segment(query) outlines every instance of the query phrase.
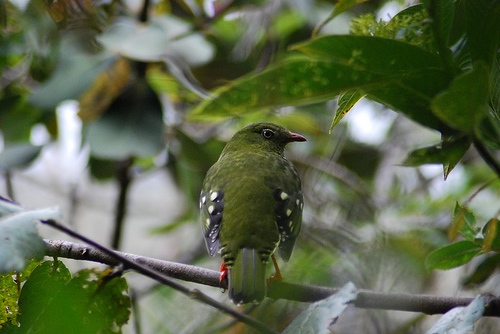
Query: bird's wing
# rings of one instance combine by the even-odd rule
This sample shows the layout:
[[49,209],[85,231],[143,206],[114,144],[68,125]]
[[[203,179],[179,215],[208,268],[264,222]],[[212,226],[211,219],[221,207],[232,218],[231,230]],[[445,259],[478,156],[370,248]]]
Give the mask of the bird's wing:
[[303,202],[303,197],[302,192],[288,193],[283,190],[278,188],[272,193],[276,201],[275,211],[276,215],[276,219],[280,234],[279,254],[283,259],[284,261],[288,261],[291,255],[295,241],[300,231],[302,218]]
[[200,214],[203,233],[208,251],[211,256],[215,256],[220,249],[219,234],[222,218],[222,214],[224,206],[224,191],[222,189],[218,190],[202,191],[200,195]]

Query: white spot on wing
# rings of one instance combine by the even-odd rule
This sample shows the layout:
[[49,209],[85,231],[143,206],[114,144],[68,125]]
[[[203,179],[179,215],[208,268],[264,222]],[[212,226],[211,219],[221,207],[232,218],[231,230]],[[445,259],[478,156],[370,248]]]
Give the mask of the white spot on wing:
[[204,196],[201,198],[201,202],[203,205],[206,204],[206,196]]
[[208,217],[206,220],[206,226],[208,227],[210,224],[210,220]]
[[213,205],[210,205],[208,208],[209,215],[210,214],[212,214],[215,208]]
[[286,214],[288,218],[291,214],[292,212],[292,210],[291,209],[287,209]]
[[212,192],[210,196],[210,200],[212,201],[216,200],[218,196],[218,192],[217,191],[213,191],[215,192]]
[[286,200],[288,198],[288,194],[285,192],[281,192],[280,197],[282,200]]
[[300,199],[297,199],[296,202],[297,207],[300,203]]

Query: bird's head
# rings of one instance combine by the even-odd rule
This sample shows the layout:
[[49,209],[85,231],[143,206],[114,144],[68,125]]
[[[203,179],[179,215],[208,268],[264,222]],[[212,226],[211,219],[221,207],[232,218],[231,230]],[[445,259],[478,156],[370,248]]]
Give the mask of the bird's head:
[[236,133],[227,145],[225,150],[261,150],[278,153],[278,154],[283,155],[286,144],[296,141],[307,141],[304,137],[298,134],[290,132],[288,129],[279,125],[271,123],[255,123],[244,128]]

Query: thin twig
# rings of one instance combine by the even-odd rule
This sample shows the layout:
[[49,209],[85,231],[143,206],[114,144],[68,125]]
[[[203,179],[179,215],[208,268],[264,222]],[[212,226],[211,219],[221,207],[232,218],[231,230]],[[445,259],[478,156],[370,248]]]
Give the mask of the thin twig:
[[[402,293],[377,292],[366,290],[358,289],[358,296],[353,305],[360,308],[368,308],[414,312],[419,312],[427,314],[442,314],[455,307],[468,305],[474,298],[446,297],[427,295],[417,295]],[[146,266],[169,276],[188,281],[220,288],[219,281],[219,272],[188,265],[154,259],[120,252],[115,252],[130,261]],[[268,288],[267,296],[273,299],[283,299],[304,302],[314,302],[326,298],[340,290],[332,287],[310,286],[274,281]],[[65,241],[57,241],[47,240],[47,255],[99,262],[110,265],[117,264],[117,259],[104,254],[97,249]],[[500,317],[500,298],[493,296],[483,296],[486,302],[485,316]],[[196,290],[189,295],[196,298],[200,292]],[[125,268],[136,269],[125,263],[123,264]]]
[[114,263],[121,263],[125,267],[132,269],[159,282],[176,290],[193,299],[206,304],[212,306],[220,311],[233,317],[244,323],[253,327],[264,333],[277,333],[277,332],[265,324],[255,319],[240,313],[232,308],[217,301],[197,290],[192,290],[176,282],[166,278],[165,276],[156,271],[149,268],[138,262],[136,262],[121,254],[105,247],[94,241],[64,226],[53,220],[42,221],[42,222],[68,235],[78,239],[96,248],[109,257],[113,259]]
[[114,231],[112,236],[111,247],[114,249],[119,249],[120,247],[122,233],[124,221],[126,213],[127,202],[127,198],[129,186],[132,180],[130,173],[130,169],[133,163],[133,159],[127,159],[127,160],[118,162],[116,169],[116,177],[119,183],[119,195],[117,200],[115,218],[115,222]]

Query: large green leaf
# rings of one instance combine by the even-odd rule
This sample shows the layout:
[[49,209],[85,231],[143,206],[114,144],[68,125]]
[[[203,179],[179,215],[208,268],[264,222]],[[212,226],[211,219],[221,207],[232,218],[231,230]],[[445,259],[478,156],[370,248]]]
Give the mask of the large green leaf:
[[128,319],[130,311],[130,298],[126,295],[127,289],[126,281],[119,276],[107,281],[104,274],[96,270],[82,270],[73,277],[61,261],[45,262],[34,270],[22,289],[19,303],[21,314],[19,318],[21,333],[107,333],[118,332]]
[[417,47],[401,42],[380,38],[361,36],[325,36],[295,46],[295,50],[305,53],[306,57],[302,56],[291,57],[258,74],[246,76],[218,90],[213,98],[202,103],[191,115],[199,117],[220,117],[230,115],[237,115],[257,109],[288,105],[301,105],[325,101],[335,98],[340,92],[352,89],[357,89],[416,120],[422,124],[435,129],[441,130],[446,127],[430,112],[429,104],[435,94],[446,87],[448,82],[438,57]]
[[467,240],[463,240],[440,248],[430,254],[426,259],[425,264],[428,271],[431,271],[437,269],[445,270],[460,266],[470,261],[470,260],[481,252],[481,246],[475,244]]

